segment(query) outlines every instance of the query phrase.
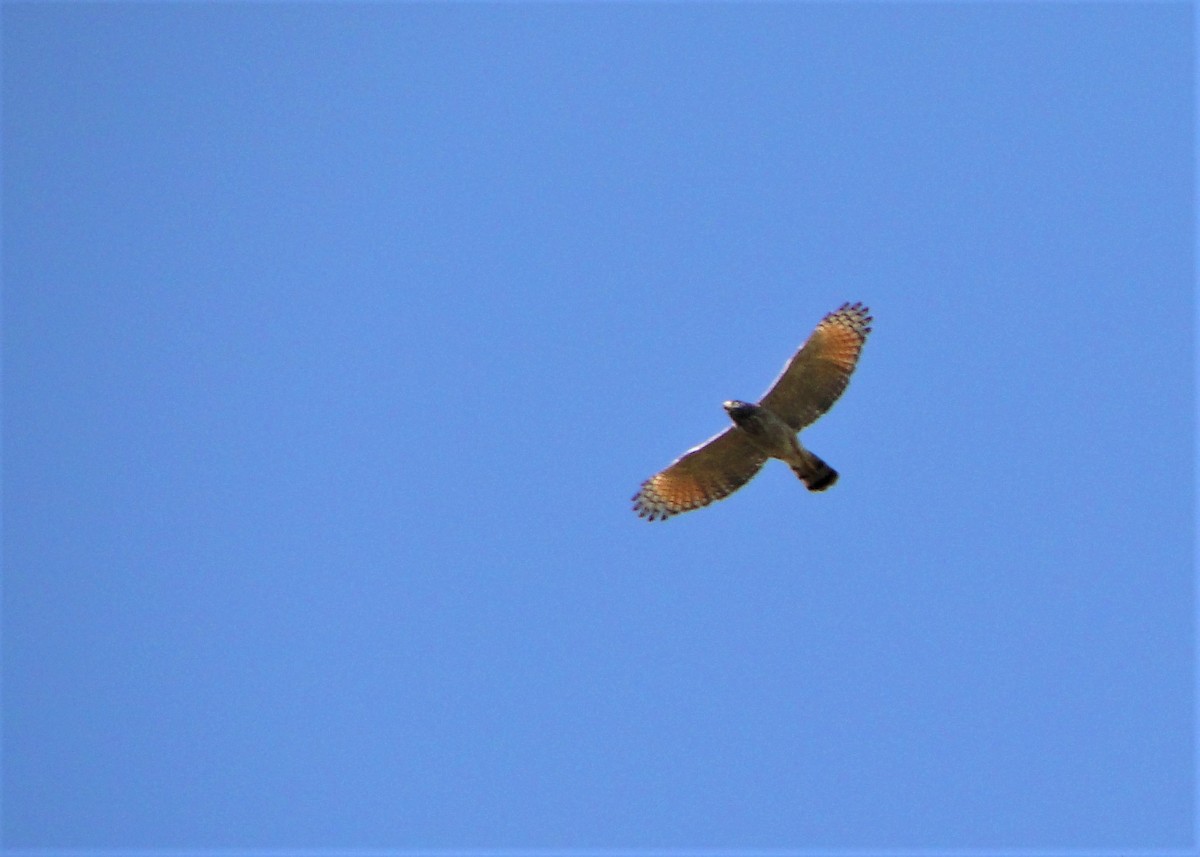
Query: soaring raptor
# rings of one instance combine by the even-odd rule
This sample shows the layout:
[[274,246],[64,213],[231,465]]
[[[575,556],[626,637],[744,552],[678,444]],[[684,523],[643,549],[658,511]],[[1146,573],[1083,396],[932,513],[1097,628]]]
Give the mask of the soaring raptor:
[[846,304],[824,317],[757,405],[735,400],[723,404],[734,425],[686,453],[662,471],[647,480],[633,498],[636,514],[652,521],[705,506],[732,493],[756,475],[768,458],[778,458],[789,465],[810,491],[823,491],[836,483],[838,472],[800,444],[796,434],[826,412],[842,394],[856,365],[872,321],[868,308],[860,303]]

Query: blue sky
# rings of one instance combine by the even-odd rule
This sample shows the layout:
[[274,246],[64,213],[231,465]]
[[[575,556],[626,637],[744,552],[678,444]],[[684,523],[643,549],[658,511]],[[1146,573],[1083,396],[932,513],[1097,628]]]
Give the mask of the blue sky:
[[[3,843],[10,848],[1112,848],[1190,848],[1195,832],[1194,323],[1194,12],[1189,4],[25,4],[3,6]],[[846,396],[803,439],[842,474],[834,490],[811,495],[777,462],[729,501],[656,525],[635,518],[627,500],[644,478],[727,424],[721,401],[757,397],[823,314],[849,299],[869,303],[877,322]]]

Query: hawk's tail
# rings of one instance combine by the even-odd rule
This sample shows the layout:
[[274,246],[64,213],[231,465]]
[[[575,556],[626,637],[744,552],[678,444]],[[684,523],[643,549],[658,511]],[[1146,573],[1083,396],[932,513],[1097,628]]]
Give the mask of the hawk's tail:
[[801,466],[792,466],[793,470],[811,492],[823,491],[835,484],[838,478],[838,473],[824,461],[807,450],[803,450],[803,456],[804,460]]

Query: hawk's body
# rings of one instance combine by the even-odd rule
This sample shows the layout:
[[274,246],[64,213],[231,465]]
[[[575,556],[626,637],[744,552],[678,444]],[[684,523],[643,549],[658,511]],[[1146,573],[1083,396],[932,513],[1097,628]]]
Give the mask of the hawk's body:
[[633,499],[635,512],[653,521],[700,507],[728,496],[754,477],[769,457],[785,461],[812,492],[824,490],[835,483],[839,474],[800,444],[796,434],[826,412],[842,394],[854,369],[872,321],[866,306],[850,303],[825,316],[757,405],[732,400],[723,404],[734,425],[687,453],[644,483]]
[[751,444],[767,457],[780,459],[789,465],[810,490],[819,491],[831,486],[837,481],[837,473],[820,459],[805,449],[800,443],[795,429],[768,408],[737,401],[731,401],[724,404],[725,409],[737,427],[750,440]]

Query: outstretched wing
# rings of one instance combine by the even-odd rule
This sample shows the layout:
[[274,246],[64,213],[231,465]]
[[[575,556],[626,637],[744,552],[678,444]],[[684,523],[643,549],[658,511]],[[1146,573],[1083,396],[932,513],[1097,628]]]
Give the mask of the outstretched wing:
[[778,415],[797,431],[812,423],[833,405],[845,389],[858,360],[872,321],[868,308],[860,303],[846,304],[825,316],[808,339],[788,363],[781,374],[763,397],[760,404]]
[[687,452],[664,470],[647,480],[633,498],[633,508],[639,515],[652,521],[705,506],[732,493],[745,484],[761,469],[767,457],[751,444],[742,431],[732,426],[723,432]]

